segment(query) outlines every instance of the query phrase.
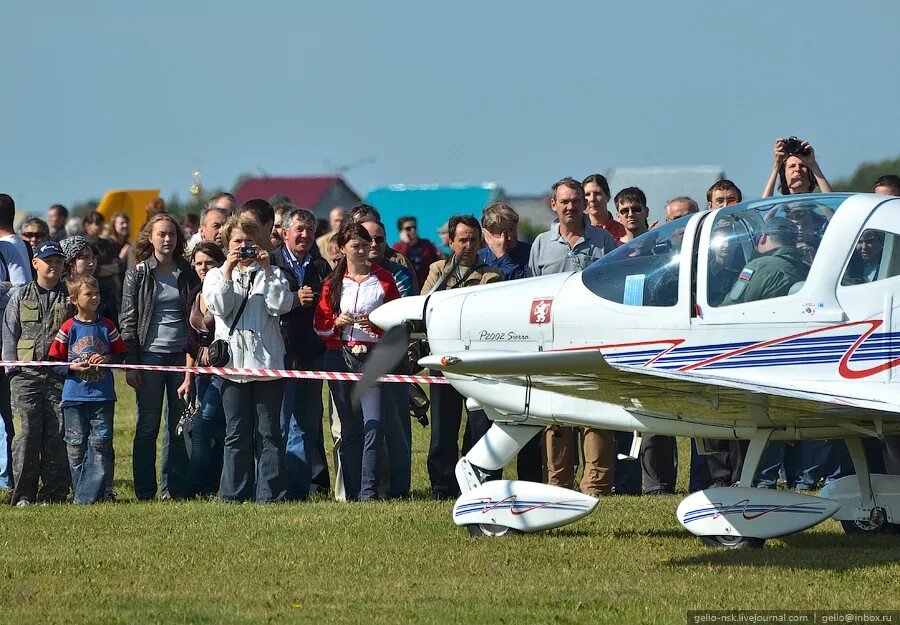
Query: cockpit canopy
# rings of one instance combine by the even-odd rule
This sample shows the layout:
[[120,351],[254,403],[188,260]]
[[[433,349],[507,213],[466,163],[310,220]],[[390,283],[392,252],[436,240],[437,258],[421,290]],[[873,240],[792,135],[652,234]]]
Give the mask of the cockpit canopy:
[[[812,194],[799,196],[771,198],[738,204],[719,210],[713,218],[714,222],[702,226],[710,232],[705,249],[698,250],[698,261],[707,263],[707,285],[697,285],[698,290],[705,290],[708,305],[716,307],[745,302],[750,294],[757,300],[783,296],[801,287],[827,227],[836,210],[847,199],[846,195]],[[682,268],[690,271],[690,262],[682,262],[682,245],[689,220],[697,216],[690,215],[656,228],[625,244],[597,261],[582,273],[584,284],[596,295],[610,301],[631,306],[671,307],[679,303],[679,275]],[[758,260],[764,256],[776,256],[783,264],[790,263],[786,277],[764,289],[757,288],[745,293],[742,287],[766,261]],[[698,247],[705,237],[698,237],[695,243]]]

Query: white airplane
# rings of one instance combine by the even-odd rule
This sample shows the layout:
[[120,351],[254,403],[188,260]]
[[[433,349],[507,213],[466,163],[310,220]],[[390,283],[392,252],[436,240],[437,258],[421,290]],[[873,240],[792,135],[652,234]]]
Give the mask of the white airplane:
[[[485,472],[503,468],[544,426],[559,424],[709,439],[746,439],[750,441],[738,487],[705,489],[682,500],[676,513],[683,526],[709,545],[730,548],[762,545],[765,539],[799,531],[835,517],[848,532],[894,530],[900,522],[900,477],[870,474],[860,438],[900,434],[900,392],[893,376],[900,357],[900,198],[871,195],[823,194],[762,199],[692,215],[653,230],[610,253],[584,271],[463,289],[446,290],[390,302],[371,313],[372,322],[389,331],[368,367],[365,385],[397,360],[410,336],[427,336],[431,351],[419,364],[442,373],[467,399],[469,409],[483,408],[494,425],[459,462],[455,471],[463,494],[454,505],[453,520],[476,534],[497,535],[512,531],[531,532],[563,525],[591,513],[599,500],[567,489],[521,481],[485,481]],[[856,473],[828,484],[817,496],[750,487],[768,440],[846,439]],[[792,232],[795,239],[781,246],[803,251],[805,280],[760,291],[752,277],[766,270],[744,265]],[[756,301],[744,301],[755,290]]]

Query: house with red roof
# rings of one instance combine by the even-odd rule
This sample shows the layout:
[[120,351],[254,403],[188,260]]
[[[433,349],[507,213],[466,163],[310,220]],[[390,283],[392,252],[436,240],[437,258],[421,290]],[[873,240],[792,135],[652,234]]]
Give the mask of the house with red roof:
[[238,206],[251,199],[258,198],[268,200],[275,195],[286,195],[295,206],[305,208],[313,212],[317,218],[327,220],[329,212],[335,207],[342,206],[348,210],[362,200],[340,176],[257,177],[244,179],[234,191]]

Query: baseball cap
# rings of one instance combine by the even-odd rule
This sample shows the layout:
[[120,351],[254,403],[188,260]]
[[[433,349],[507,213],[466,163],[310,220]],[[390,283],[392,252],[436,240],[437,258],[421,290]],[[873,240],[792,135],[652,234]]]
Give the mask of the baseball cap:
[[766,222],[763,228],[763,232],[767,234],[774,235],[782,242],[789,245],[795,245],[798,239],[799,233],[797,226],[789,219],[782,217],[775,217]]
[[39,244],[34,251],[34,257],[36,258],[45,259],[56,255],[64,257],[65,255],[62,248],[59,243],[52,241],[45,241]]

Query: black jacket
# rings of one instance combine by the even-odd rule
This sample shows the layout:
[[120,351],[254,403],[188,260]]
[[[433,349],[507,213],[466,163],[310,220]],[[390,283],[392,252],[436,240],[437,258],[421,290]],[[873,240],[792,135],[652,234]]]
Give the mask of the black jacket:
[[[281,316],[280,323],[282,334],[286,349],[286,368],[308,368],[314,360],[323,354],[326,349],[325,343],[319,338],[313,327],[313,318],[322,290],[322,284],[331,271],[330,264],[319,255],[310,252],[311,259],[306,268],[303,283],[299,283],[289,263],[285,261],[285,246],[281,245],[272,252],[273,265],[279,267],[289,282],[291,292],[294,294],[295,307],[289,312]],[[296,306],[296,293],[301,286],[309,286],[315,294],[315,301],[308,307]]]
[[[157,282],[153,273],[159,262],[153,255],[126,272],[123,288],[122,307],[120,314],[120,332],[128,350],[125,362],[129,364],[137,364],[138,355],[144,346],[156,301]],[[186,309],[189,292],[200,283],[199,278],[187,260],[177,257],[175,271],[179,293],[182,301],[182,308]]]

